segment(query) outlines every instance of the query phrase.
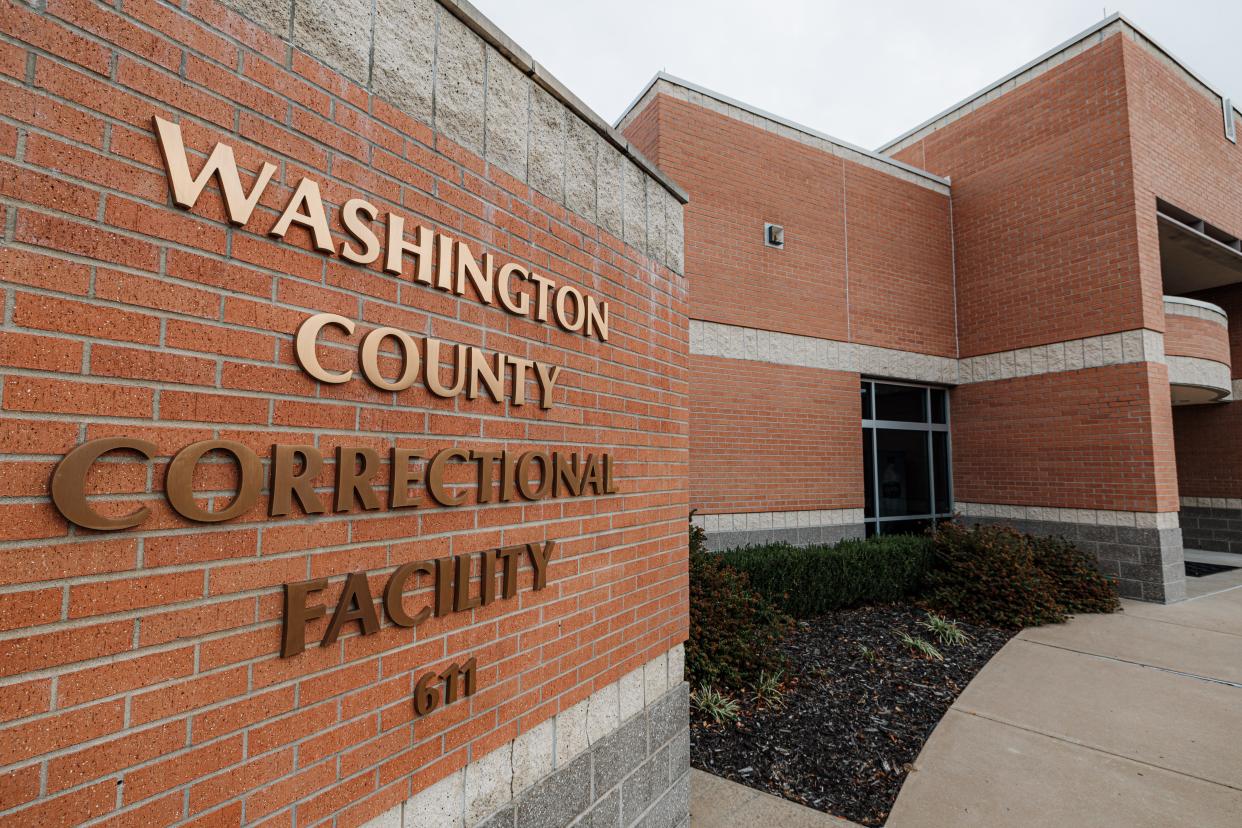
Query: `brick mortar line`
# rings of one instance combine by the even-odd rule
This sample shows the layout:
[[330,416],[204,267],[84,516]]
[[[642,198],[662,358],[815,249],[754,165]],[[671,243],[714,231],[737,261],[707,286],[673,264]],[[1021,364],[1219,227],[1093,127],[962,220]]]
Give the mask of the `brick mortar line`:
[[[463,630],[447,630],[429,638],[402,643],[388,650],[373,654],[360,661],[342,661],[313,672],[303,674],[248,691],[249,697],[259,696],[290,687],[297,688],[302,683],[325,677],[337,672],[372,664],[376,667],[376,678],[359,685],[348,687],[309,704],[319,706],[334,700],[339,701],[400,677],[401,673],[384,677],[382,669],[384,659],[399,655],[403,651],[440,641],[445,645],[441,654],[434,661],[450,660],[454,655],[465,653],[468,649],[451,649],[448,645],[449,638]],[[115,701],[125,700],[242,668],[246,669],[248,686],[253,686],[255,666],[279,659],[274,652],[249,659],[219,666],[208,670],[145,685],[106,696],[52,709],[3,723],[5,729],[26,725],[39,720],[49,719]],[[197,660],[199,646],[237,634],[239,629],[221,632],[189,642],[173,641],[147,647],[132,659],[120,658],[128,653],[96,660],[103,664],[87,666],[82,669],[121,663],[190,647],[195,648]],[[120,730],[12,763],[0,765],[0,772],[21,766],[45,762],[123,737],[129,728]],[[136,727],[140,731],[173,723],[184,718],[189,728],[193,719],[206,713],[232,705],[247,698],[232,696],[212,703],[175,712],[165,716],[147,721]],[[290,718],[307,709],[299,700],[293,708],[274,717],[249,723],[237,729],[202,742],[191,742],[185,747],[192,749],[246,731]],[[543,627],[557,622],[561,618],[545,619],[541,614],[540,620],[528,628],[494,638],[487,643],[491,646],[532,633]],[[656,603],[673,592],[668,591],[650,598],[642,604],[627,610],[621,610],[613,615],[592,620],[590,625],[604,623]],[[377,708],[344,720],[338,719],[332,728],[383,712]],[[344,642],[365,637],[359,633],[350,633],[332,645],[340,650],[344,659]],[[598,659],[629,646],[629,642],[622,642],[611,649],[593,654],[591,661]],[[558,674],[539,684],[521,688],[520,693],[529,692],[562,679]],[[503,697],[495,705],[470,714],[479,715],[498,708],[513,699]],[[504,680],[518,679],[541,668],[536,666],[510,676]],[[317,731],[274,749],[280,749],[321,734]],[[275,624],[279,621],[251,624],[245,631],[251,631]],[[540,650],[549,643],[561,642],[577,632],[551,639],[539,645]],[[520,657],[520,652],[500,659],[494,666],[508,662]],[[645,630],[641,635],[648,635],[670,622],[665,619],[652,629]],[[591,681],[598,673],[574,683],[571,690]],[[495,618],[496,623],[511,615],[529,610],[529,608]],[[592,641],[590,645],[581,645],[567,652],[571,652],[599,643]],[[443,732],[428,738],[444,736]],[[70,674],[61,672],[58,678]],[[49,676],[39,675],[36,680]],[[391,625],[380,628],[385,631]],[[666,584],[672,579],[658,583]],[[411,669],[410,676],[416,671]],[[585,610],[574,610],[579,613]]]
[[[235,66],[227,66],[209,55],[194,49],[191,45],[175,39],[170,34],[151,27],[119,8],[114,11],[119,12],[117,16],[179,50],[182,54],[183,68],[185,55],[194,55],[204,62],[240,79],[250,86],[284,101],[288,106],[287,122],[281,124],[294,131],[293,113],[299,110],[326,121],[342,129],[347,129],[340,124],[336,114],[336,107],[343,105],[355,113],[382,124],[389,130],[407,140],[415,142],[444,157],[439,151],[402,132],[396,127],[388,124],[370,111],[357,107],[347,99],[296,72],[292,67],[292,57],[294,52],[300,53],[309,60],[335,74],[339,74],[320,59],[301,49],[290,41],[281,40],[289,49],[290,58],[287,65],[275,64],[266,56],[209,23],[194,16],[188,11],[178,8],[173,12],[197,22],[199,26],[216,36],[228,41],[238,50],[239,61],[244,64],[246,58],[257,59],[276,65],[310,87],[328,96],[331,112],[327,117],[304,106],[291,96],[280,94],[253,80]],[[148,60],[146,56],[129,50],[119,43],[107,40],[91,31],[83,29],[67,19],[50,15],[62,25],[80,37],[106,49],[116,55],[124,55],[155,72],[168,75],[180,82],[207,93],[231,106],[246,110],[270,121],[274,120],[260,110],[253,109],[248,104],[214,91],[210,87],[191,81],[183,72],[175,72],[155,62]],[[9,42],[21,45],[34,54],[40,55],[76,72],[82,72],[93,78],[102,77],[111,84],[118,83],[112,76],[99,76],[92,70],[61,58],[37,46],[0,32],[0,42]],[[440,135],[433,123],[429,124],[397,107],[372,90],[369,83],[362,84],[347,78],[349,84],[363,91],[369,101],[378,98],[398,111],[425,126],[435,135]],[[332,145],[320,142],[318,138],[300,132],[307,141],[320,144],[330,155],[338,149]],[[578,116],[568,106],[558,100],[559,104],[571,115]],[[472,172],[466,167],[451,161],[465,173]],[[130,93],[143,97],[150,97],[131,88]],[[368,140],[367,145],[372,149],[379,147],[377,143]],[[538,192],[529,182],[521,182],[533,192]],[[479,156],[487,165],[492,166],[484,154]],[[593,224],[597,224],[587,217],[576,214]],[[564,209],[573,212],[568,206],[561,204]],[[556,202],[545,194],[540,193],[551,201]],[[650,256],[644,253],[644,257],[652,260]],[[652,177],[643,170],[645,177]],[[436,180],[441,180],[432,172]],[[486,93],[486,75],[484,79]]]
[[[285,279],[296,285],[320,288],[387,309],[425,316],[427,323],[423,330],[415,330],[410,333],[431,337],[435,336],[429,329],[438,321],[500,337],[525,340],[528,344],[579,357],[585,353],[567,346],[455,317],[449,317],[420,305],[406,304],[342,287],[309,281],[296,276],[273,271],[263,274],[273,279]],[[279,343],[286,334],[240,322],[229,322],[221,316],[209,317],[155,307],[148,307],[93,295],[96,289],[92,281],[88,294],[80,294],[16,282],[5,282],[0,285],[13,288],[14,296],[19,292],[70,300],[165,320],[186,321],[232,328],[274,337]],[[299,313],[317,313],[319,309],[312,309],[273,299],[172,276],[166,274],[89,258],[23,242],[15,242],[7,246],[11,249],[35,253],[59,261],[67,261],[93,268],[104,268],[150,279],[163,279],[171,283],[225,299],[234,298],[256,303],[266,303],[277,309],[295,311]],[[675,371],[681,368],[677,363],[632,346],[637,345],[650,346],[650,339],[641,337],[636,329],[634,334],[617,331],[622,343],[600,343],[602,352],[608,346]],[[13,325],[10,329],[37,331],[40,335],[93,342],[99,338],[79,334]],[[41,210],[26,203],[0,198],[0,204],[8,204],[42,215],[54,215],[82,223],[81,217]],[[253,358],[214,354],[215,358],[266,366],[293,367],[277,362],[265,362]],[[655,371],[604,358],[602,353],[591,358],[602,364],[651,373]],[[190,253],[206,260],[229,264],[238,260],[199,250],[187,249]],[[157,346],[123,340],[106,340],[133,348],[153,348]],[[675,356],[683,353],[668,346],[656,345],[659,350]],[[394,278],[398,287],[417,286],[413,281]],[[436,295],[452,296],[457,303],[467,298],[437,290]],[[380,326],[362,319],[363,313],[358,311],[359,323],[374,327]],[[497,306],[478,303],[481,308],[498,311]],[[351,346],[323,343],[327,347],[347,349]],[[189,351],[188,355],[202,357],[209,352]],[[638,385],[617,377],[618,384]],[[137,236],[140,241],[149,242],[155,237]],[[185,349],[167,349],[180,354]],[[548,329],[546,325],[539,325],[538,330]]]
[[[257,556],[213,560],[196,563],[170,564],[156,567],[79,575],[49,580],[6,585],[0,589],[0,595],[55,588],[38,585],[55,583],[65,588],[152,576],[189,573],[201,570],[205,572],[240,564],[293,559],[306,555],[309,565],[317,553],[331,554],[385,546],[391,557],[391,545],[360,542],[296,551]],[[127,610],[61,619],[34,626],[0,632],[0,642],[26,637],[15,633],[23,631],[38,635],[68,629],[81,628],[125,620],[142,620],[148,616],[163,614],[165,609],[190,604],[204,605],[264,596],[278,585],[274,585],[223,594],[205,594],[199,597]],[[581,552],[560,561],[579,561],[590,556],[623,551],[655,541],[676,539],[680,532],[634,541],[617,543],[604,548]],[[418,535],[392,541],[393,545],[424,538],[439,539],[445,535]],[[554,540],[570,543],[587,539],[595,536],[579,534]],[[610,564],[565,577],[580,577],[588,572],[602,572],[618,564]],[[642,527],[635,526],[603,530],[603,533],[614,533]],[[397,567],[399,563],[385,563],[379,570]],[[10,677],[0,678],[0,687],[9,682]],[[471,550],[454,554],[470,554],[481,550]],[[56,627],[58,630],[47,630],[42,627]],[[652,528],[660,524],[647,524]],[[326,576],[331,580],[339,576]]]
[[[327,731],[316,731],[256,754],[249,753],[248,747],[243,749],[242,758],[237,762],[220,769],[207,776],[196,777],[170,789],[154,793],[149,797],[130,804],[136,806],[153,798],[168,796],[171,792],[179,788],[189,789],[205,780],[228,773],[255,760],[289,749],[295,750],[305,743],[322,735]],[[235,737],[240,734],[245,735],[261,723],[251,723],[236,731],[232,731],[204,741],[195,743],[189,735],[189,728],[194,714],[187,715],[187,744],[178,749],[118,770],[109,775],[126,776],[134,772]],[[377,728],[380,724],[378,718],[384,711],[395,707],[403,702],[395,702],[380,710],[367,711],[348,719],[339,719],[339,703],[348,695],[363,692],[369,687],[373,687],[390,679],[381,678],[371,684],[344,690],[340,693],[314,702],[312,706],[320,706],[336,700],[338,705],[338,718],[327,730],[336,730],[371,717],[377,717]],[[117,733],[112,733],[57,751],[41,755],[36,762],[43,766],[46,773],[47,764],[64,756],[104,744],[117,738]],[[404,727],[414,728],[417,720],[412,720],[384,731],[380,729],[378,733],[367,739],[367,744],[381,739]],[[443,738],[446,733],[440,732],[419,741],[412,736],[410,745],[406,746],[399,752],[403,753],[411,751],[434,740]],[[297,767],[298,762],[288,776],[295,775],[324,762],[335,762],[343,755],[339,752],[322,758],[316,762],[302,767]],[[177,715],[166,719],[143,723],[137,732],[143,732],[177,722]],[[97,784],[100,780],[96,779],[83,782],[56,792],[57,797]],[[295,708],[273,719],[263,720],[267,723],[276,722],[292,718],[308,708],[295,706]],[[196,710],[201,712],[219,708],[236,701],[236,699],[230,699]],[[391,754],[370,767],[359,772],[358,775],[377,771],[384,761],[391,759]],[[494,728],[463,743],[462,748],[469,748],[471,744],[489,733],[495,732],[498,728]],[[1,811],[0,815],[15,812],[29,806],[29,802]],[[496,709],[508,700],[502,699],[494,706],[470,715],[477,716]],[[412,776],[420,769],[435,763],[439,758],[435,758],[409,772],[406,776]],[[238,795],[238,799],[253,795],[256,791],[249,789]],[[569,691],[586,684],[592,679],[587,679],[574,685]],[[267,692],[285,685],[271,685],[262,692]],[[642,651],[644,653],[660,644],[654,643]],[[317,795],[320,791],[311,791],[306,797]],[[205,810],[210,810],[224,803],[216,803]],[[661,640],[669,642],[673,638],[661,636]],[[377,668],[383,656],[376,656]],[[543,684],[554,682],[557,678],[553,678]],[[23,764],[19,762],[9,767],[15,767]],[[559,714],[553,714],[550,718],[554,719]],[[532,690],[545,685],[536,685]],[[641,663],[637,669],[643,668]],[[29,766],[37,763],[31,762]],[[358,662],[364,664],[369,662]]]
[[[204,816],[226,807],[230,804],[244,800],[247,797],[251,796],[256,792],[253,790],[247,790],[239,795],[211,805],[185,817],[179,817],[179,825],[183,820]],[[419,771],[440,760],[436,759],[411,771],[400,778],[389,782],[388,785],[381,786],[378,779],[377,780],[372,794],[377,793],[385,789],[404,783],[408,784],[408,779],[418,773]],[[312,768],[319,766],[325,762],[329,761],[336,757],[326,757],[315,763],[302,767],[298,767],[295,760],[295,766],[289,773],[278,778],[268,784],[273,784],[291,778]],[[187,794],[191,785],[202,781],[203,780],[215,778],[234,771],[243,763],[229,766],[204,777],[197,778],[191,782],[184,783]],[[279,813],[284,808],[294,809],[298,805],[306,802],[323,792],[318,790],[307,792],[305,796],[283,806],[275,813]],[[171,791],[166,791],[157,793],[148,798],[135,803],[125,806],[124,811],[129,811],[138,808],[154,799],[169,795]],[[378,771],[380,766],[378,764],[367,769],[358,772],[348,779],[356,779],[366,775],[368,773],[374,773]],[[115,811],[97,818],[86,824],[99,824],[115,817],[118,813]],[[402,752],[411,751],[415,749],[420,745],[425,744],[432,739],[438,738],[434,736],[421,742],[412,741],[412,744],[403,749]],[[549,773],[537,780],[521,792],[523,793],[531,789],[541,781],[555,772],[559,768],[554,768]],[[651,751],[654,753],[663,748],[671,744],[677,737],[675,736],[661,744],[657,751]],[[260,755],[266,756],[282,749],[291,747],[287,744]],[[643,709],[638,715],[645,715],[647,710],[656,702],[646,703]],[[412,796],[406,795],[397,807],[403,806]],[[551,721],[555,722],[559,714],[558,712],[543,721]],[[522,794],[513,795],[511,787],[511,793],[510,802],[514,801]],[[503,750],[507,745],[511,745],[513,740],[505,744],[493,750]],[[660,697],[661,699],[669,692],[671,692],[672,688],[667,688]],[[621,725],[628,723],[632,718],[620,723],[617,729],[619,730]],[[325,824],[334,817],[329,817],[319,824]],[[398,727],[412,726],[413,722],[400,725]],[[471,743],[467,742],[463,747],[469,750]],[[373,737],[375,739],[383,738],[384,734],[382,731],[379,736]],[[334,784],[338,785],[343,784],[342,780],[338,779]],[[591,748],[589,744],[583,752],[589,751]],[[521,731],[524,733],[534,729],[529,727],[527,730]],[[467,761],[467,764],[476,760],[472,758]],[[641,669],[646,665],[644,664],[634,669]],[[395,732],[397,728],[392,728],[389,733]],[[299,743],[295,743],[291,746],[296,748]],[[390,756],[381,761],[386,761],[392,757]],[[189,812],[184,807],[183,812]],[[242,761],[249,761],[249,757]],[[571,758],[576,758],[580,753]],[[441,738],[444,734],[438,734]],[[271,814],[269,816],[275,816],[275,814]],[[490,752],[485,755],[490,755]],[[627,779],[630,777],[627,774]],[[613,790],[613,787],[608,790]],[[614,684],[617,682],[611,682]],[[472,749],[470,752],[473,753]],[[655,700],[659,701],[660,699]]]
[[[439,411],[422,407],[396,408],[366,401],[303,396],[210,386],[178,384],[121,377],[107,377],[95,375],[65,374],[47,370],[4,367],[4,376],[49,379],[98,387],[102,386],[185,393],[192,392],[244,399],[305,403],[328,406],[340,409],[352,408],[359,412],[386,412],[394,414],[422,414],[428,416],[448,416],[471,420],[479,424],[518,421],[565,429],[581,429],[622,434],[675,435],[673,431],[652,431],[650,424],[670,422],[670,418],[653,414],[644,415],[630,412],[612,412],[624,418],[639,421],[633,426],[603,426],[599,424],[554,420],[520,419],[515,415],[486,415],[474,412]],[[235,430],[278,427],[307,430],[329,429],[342,433],[358,435],[393,433],[342,429],[328,426],[243,422],[225,424],[202,421],[155,418],[140,418],[112,415],[91,416],[92,423],[110,423],[122,420],[139,420],[149,427],[179,423],[201,423],[200,428],[214,427]],[[51,419],[63,422],[66,416],[80,416],[79,412],[30,412],[5,408],[0,413],[17,415],[31,413],[45,413]],[[454,440],[486,439],[481,432],[476,435],[447,435]],[[601,411],[593,407],[571,408],[575,411]]]
[[[114,772],[125,773],[237,735],[293,718],[308,709],[336,702],[338,708],[335,720],[327,729],[332,730],[383,712],[402,702],[395,702],[378,709],[364,711],[346,719],[340,717],[339,703],[346,699],[408,675],[412,686],[415,668],[389,676],[382,675],[383,660],[400,654],[404,651],[438,641],[445,643],[442,653],[429,663],[444,661],[468,651],[450,649],[446,644],[455,631],[447,632],[421,641],[412,641],[355,662],[343,662],[249,691],[251,698],[290,688],[299,689],[301,684],[329,676],[333,673],[367,665],[375,666],[376,677],[361,684],[347,687],[310,703],[295,702],[292,708],[274,717],[258,720],[206,740],[196,742],[188,735],[187,744],[175,751]],[[50,762],[130,735],[135,728],[140,732],[185,720],[188,734],[192,731],[193,720],[205,714],[237,703],[245,698],[233,696],[144,722],[136,727],[127,726],[113,732],[2,766],[0,772]],[[5,728],[24,726],[36,721],[54,718],[77,711],[154,692],[243,668],[247,670],[247,684],[254,685],[254,666],[276,659],[274,653],[264,656],[131,689],[123,692],[7,722]],[[319,737],[327,731],[314,731],[258,754],[244,751],[243,762]],[[487,643],[492,646],[530,633],[540,627],[555,623],[557,619],[542,619],[530,628],[499,637]],[[615,664],[577,681],[556,696],[589,684],[601,674],[617,669]],[[511,701],[511,697],[498,698],[494,705],[469,713],[468,719],[496,710]],[[564,675],[555,675],[540,683],[523,687],[517,692],[524,694],[560,681]],[[594,653],[588,661],[594,661],[625,649],[631,642],[623,642],[608,650]],[[643,637],[658,633],[672,622],[672,618],[666,618],[640,633]],[[507,676],[503,681],[519,680],[540,670],[543,664]],[[150,649],[145,655],[154,655],[189,646],[198,648],[196,643]],[[592,624],[604,623],[630,611],[626,610],[612,616],[594,620]],[[500,659],[492,667],[515,661],[518,654]],[[355,633],[333,645],[343,649],[341,642],[362,636]],[[643,604],[651,604],[672,593],[664,593]],[[428,737],[424,742],[445,736],[444,731]],[[538,646],[564,641],[563,637],[550,640]],[[571,653],[590,645],[582,645],[566,652]],[[100,781],[96,778],[83,783],[89,785]],[[657,639],[670,640],[669,636],[660,634]],[[571,674],[581,673],[581,667],[576,667]]]
[[[489,205],[494,206],[488,199],[471,191],[467,186],[466,177],[473,176],[489,185],[499,189],[529,208],[536,214],[544,217],[548,220],[550,227],[546,230],[530,223],[518,216],[513,216],[525,225],[550,234],[563,241],[565,240],[551,230],[551,226],[558,226],[581,238],[588,238],[642,268],[657,272],[661,268],[668,270],[668,266],[614,235],[626,250],[616,250],[601,237],[587,235],[567,221],[558,218],[539,207],[531,197],[524,198],[490,179],[487,175],[477,173],[465,165],[452,159],[440,149],[424,144],[413,137],[388,124],[384,121],[371,113],[360,109],[332,95],[333,101],[344,103],[357,113],[364,117],[382,125],[405,140],[424,148],[430,153],[452,165],[462,174],[462,182],[452,182],[403,155],[397,158],[425,172],[432,178],[434,184],[445,183]],[[245,110],[268,124],[273,124],[298,136],[329,154],[329,161],[336,148],[322,142],[316,137],[299,131],[292,123],[292,115],[289,123],[279,122],[256,110],[249,109],[245,104],[220,95],[203,86],[176,75],[171,75],[164,67],[151,63],[144,58],[119,50],[152,71],[166,74],[180,82],[209,94],[228,105],[235,108],[235,113]],[[310,164],[259,143],[254,139],[243,137],[238,130],[232,129],[235,139],[253,147],[267,151],[277,156],[280,162],[282,185],[288,187],[284,180],[287,176],[287,165],[291,163],[300,168],[318,173],[329,179],[353,187],[361,187],[347,179],[341,179],[331,172],[331,162],[326,169],[313,168]],[[37,93],[95,119],[101,120],[107,125],[118,124],[127,130],[142,131],[137,126],[104,112],[87,108],[77,102],[64,98],[45,89],[38,89],[29,84],[3,80],[16,86],[30,88]],[[73,72],[84,73],[93,78],[99,77],[90,70],[62,59],[58,56],[44,52],[36,46],[25,41],[21,41],[4,34],[0,34],[0,42],[9,42],[19,46],[33,54],[39,54],[54,65],[61,66]],[[129,93],[151,104],[156,109],[173,109],[180,118],[190,117],[209,131],[230,132],[228,128],[200,118],[194,117],[188,112],[169,106],[163,102],[135,89],[127,89]],[[438,196],[438,192],[427,192],[407,181],[393,177],[374,167],[372,159],[356,159],[354,162],[377,175],[426,194],[434,198]],[[560,203],[562,209],[609,236],[613,235],[598,225],[596,221],[581,215]],[[130,158],[74,141],[77,146],[89,147],[91,151],[129,163],[135,163]],[[323,116],[298,104],[291,98],[281,96],[293,107],[297,107],[312,116],[326,120]],[[404,205],[397,205],[384,199],[379,199],[387,204],[392,204],[416,217],[423,215],[412,211]],[[532,194],[537,193],[556,205],[555,200],[524,182]],[[494,166],[485,158],[481,158],[471,150],[463,148],[467,152],[481,160],[486,169]],[[367,146],[372,149],[379,147],[382,151],[391,153],[379,144],[368,139]],[[425,124],[419,119],[408,116],[427,127],[437,137],[441,135],[433,126]],[[346,127],[331,119],[329,122],[336,128],[348,131]],[[129,198],[147,203],[151,203],[133,194],[125,194]],[[11,120],[20,126],[28,126],[5,115],[1,120]],[[454,205],[447,205],[451,210],[466,213],[462,208]],[[115,80],[108,78],[101,81],[113,85],[118,85]],[[475,216],[479,221],[491,224],[484,216]],[[39,130],[41,133],[54,135],[62,141],[65,137]],[[194,150],[195,155],[205,157],[205,153]],[[367,89],[368,98],[377,97]],[[465,236],[479,244],[483,244],[480,240]],[[508,175],[504,170],[497,166],[497,170]],[[107,45],[119,49],[114,43]],[[555,257],[551,251],[544,251]],[[510,232],[498,227],[507,234]],[[581,249],[579,245],[570,245]],[[654,263],[656,268],[649,267]],[[367,194],[375,198],[373,193]],[[630,255],[629,251],[638,255]]]

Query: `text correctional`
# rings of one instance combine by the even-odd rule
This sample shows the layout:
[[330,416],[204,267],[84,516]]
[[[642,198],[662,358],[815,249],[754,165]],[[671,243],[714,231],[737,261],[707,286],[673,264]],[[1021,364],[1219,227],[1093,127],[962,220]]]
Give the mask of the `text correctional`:
[[[618,493],[611,455],[539,450],[516,452],[494,449],[444,448],[428,456],[424,450],[393,447],[389,454],[387,509],[417,508],[420,499],[411,495],[410,487],[421,482],[436,505],[459,507],[471,500],[479,504]],[[241,442],[217,439],[196,442],[180,450],[169,463],[164,493],[171,507],[184,518],[197,522],[212,523],[238,519],[256,507],[265,476],[258,453]],[[271,447],[268,513],[275,517],[292,513],[294,499],[307,515],[385,508],[376,489],[382,465],[378,451],[369,447],[337,446],[335,454],[334,492],[329,506],[315,490],[325,461],[314,445],[276,445]],[[107,452],[126,450],[136,452],[151,461],[159,449],[154,443],[133,437],[90,439],[67,454],[52,474],[52,500],[65,519],[88,530],[113,531],[136,527],[150,517],[151,509],[145,505],[127,514],[114,517],[99,513],[86,496],[88,471]],[[202,505],[193,488],[194,471],[204,456],[213,451],[231,455],[239,470],[236,494],[228,506],[211,511]],[[470,475],[474,494],[448,481]],[[426,459],[425,472],[414,462]]]

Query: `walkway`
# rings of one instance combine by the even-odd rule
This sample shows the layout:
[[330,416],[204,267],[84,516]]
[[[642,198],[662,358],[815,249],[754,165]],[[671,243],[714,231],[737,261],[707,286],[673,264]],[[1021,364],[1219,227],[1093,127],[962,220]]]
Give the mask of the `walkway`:
[[1123,614],[1079,617],[1068,624],[1027,630],[1015,638],[978,674],[938,726],[915,763],[888,821],[888,828],[988,826],[992,828],[1187,826],[1242,826],[1242,588],[1235,588],[1169,606],[1124,602]]

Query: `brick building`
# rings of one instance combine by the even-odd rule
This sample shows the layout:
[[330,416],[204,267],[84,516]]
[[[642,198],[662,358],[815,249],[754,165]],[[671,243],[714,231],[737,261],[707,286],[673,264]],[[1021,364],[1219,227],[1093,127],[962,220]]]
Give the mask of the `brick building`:
[[774,537],[805,541],[910,529],[953,513],[1075,535],[1131,595],[1173,601],[1181,594],[1181,543],[1242,552],[1242,444],[1231,369],[1242,347],[1240,171],[1233,108],[1125,21],[1115,17],[874,154],[661,74],[613,129],[463,0],[7,0],[0,15],[0,559],[0,825],[109,825],[680,826],[688,813],[686,513],[693,507],[716,545]]
[[671,76],[658,74],[618,122],[629,139],[690,193],[685,212],[685,266],[690,302],[690,502],[715,547],[772,539],[806,542],[917,528],[951,514],[1072,537],[1094,552],[1126,596],[1172,602],[1184,595],[1183,542],[1190,549],[1242,553],[1242,430],[1242,363],[1242,157],[1233,105],[1121,16],[1113,16],[872,153]]

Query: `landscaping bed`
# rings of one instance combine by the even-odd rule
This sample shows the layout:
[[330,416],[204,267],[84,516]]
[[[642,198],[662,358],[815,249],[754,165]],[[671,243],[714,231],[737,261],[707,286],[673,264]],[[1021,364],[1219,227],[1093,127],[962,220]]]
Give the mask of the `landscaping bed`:
[[[953,644],[941,642],[923,625],[929,615],[908,604],[901,603],[834,611],[796,623],[777,645],[786,660],[789,678],[782,682],[783,695],[737,694],[737,720],[717,723],[698,706],[691,713],[692,766],[868,826],[882,826],[910,767],[932,730],[973,676],[1017,631],[958,624],[967,639]],[[901,632],[932,643],[944,660],[917,651],[898,637]]]

